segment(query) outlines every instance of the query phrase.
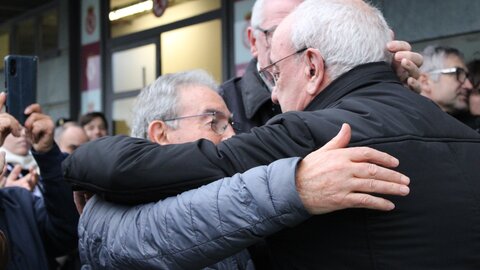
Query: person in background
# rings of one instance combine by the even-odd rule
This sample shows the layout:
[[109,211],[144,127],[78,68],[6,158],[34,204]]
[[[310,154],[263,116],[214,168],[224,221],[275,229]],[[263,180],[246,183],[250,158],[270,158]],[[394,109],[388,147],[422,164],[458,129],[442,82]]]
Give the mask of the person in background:
[[440,109],[449,114],[456,117],[468,112],[468,97],[473,87],[468,77],[469,73],[465,63],[463,54],[456,48],[434,45],[429,45],[422,52],[424,62],[420,69],[421,75],[419,80],[422,85],[420,94],[430,99],[438,105]]
[[59,126],[55,128],[55,135],[54,137],[57,144],[62,152],[70,154],[81,145],[89,141],[89,139],[86,134],[84,129],[81,126],[74,122],[68,122],[63,125]]
[[80,117],[79,122],[80,126],[84,128],[85,132],[90,140],[94,140],[104,136],[108,135],[108,123],[104,114],[100,112],[90,112]]
[[470,74],[470,78],[472,85],[472,90],[470,93],[468,100],[469,110],[470,114],[463,122],[474,129],[480,132],[480,60],[477,59],[470,62],[467,66],[469,70]]
[[13,186],[17,186],[25,188],[28,190],[33,192],[37,197],[42,197],[41,187],[38,183],[39,176],[39,172],[37,164],[31,152],[30,153],[31,144],[27,137],[26,130],[22,128],[20,136],[17,137],[11,134],[6,136],[2,146],[1,145],[0,150],[6,153],[6,174],[1,179],[1,185],[5,187]]
[[[5,234],[6,247],[9,251],[5,269],[14,270],[36,269],[41,270],[56,269],[56,263],[55,258],[66,254],[77,247],[77,234],[78,214],[75,210],[71,188],[63,179],[61,168],[61,162],[65,157],[54,142],[53,138],[54,124],[50,117],[42,113],[39,104],[34,104],[25,109],[25,114],[29,115],[25,123],[25,128],[21,127],[17,120],[7,113],[0,113],[0,146],[9,134],[17,137],[22,135],[22,129],[26,129],[26,137],[31,140],[32,154],[36,161],[42,175],[41,181],[44,191],[42,199],[23,188],[11,187],[0,189],[0,228]],[[5,93],[0,93],[0,111],[4,104],[6,99]]]

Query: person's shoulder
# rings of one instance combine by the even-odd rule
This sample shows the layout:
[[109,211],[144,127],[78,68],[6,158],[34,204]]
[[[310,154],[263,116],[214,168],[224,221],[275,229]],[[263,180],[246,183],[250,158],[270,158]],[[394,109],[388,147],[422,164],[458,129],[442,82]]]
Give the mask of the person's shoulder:
[[14,187],[9,187],[1,188],[0,191],[1,192],[3,197],[7,196],[10,197],[26,197],[30,198],[33,196],[30,191],[24,188],[18,187],[12,186]]
[[10,205],[18,207],[23,207],[22,205],[26,204],[31,205],[34,199],[34,195],[28,190],[24,188],[18,187],[8,187],[4,188],[0,188],[0,194],[1,198],[4,204],[6,202]]
[[221,84],[219,88],[219,94],[223,96],[233,93],[234,93],[240,90],[238,84],[238,82],[243,78],[241,77],[234,77],[230,79]]

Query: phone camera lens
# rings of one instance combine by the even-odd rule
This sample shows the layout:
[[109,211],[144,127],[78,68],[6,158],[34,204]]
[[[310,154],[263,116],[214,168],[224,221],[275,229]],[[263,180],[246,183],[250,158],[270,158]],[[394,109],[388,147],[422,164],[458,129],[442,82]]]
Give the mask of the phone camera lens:
[[16,69],[17,69],[16,65],[16,61],[14,60],[13,59],[10,63],[10,69],[9,71],[11,76],[15,76],[16,74]]

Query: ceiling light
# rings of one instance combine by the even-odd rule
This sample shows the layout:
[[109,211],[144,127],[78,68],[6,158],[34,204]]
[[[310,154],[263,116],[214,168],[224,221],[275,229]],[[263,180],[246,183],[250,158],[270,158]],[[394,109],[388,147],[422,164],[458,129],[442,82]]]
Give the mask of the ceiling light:
[[153,7],[153,2],[152,0],[149,0],[135,4],[122,8],[112,11],[109,14],[109,20],[112,21],[129,16],[143,12],[151,10]]

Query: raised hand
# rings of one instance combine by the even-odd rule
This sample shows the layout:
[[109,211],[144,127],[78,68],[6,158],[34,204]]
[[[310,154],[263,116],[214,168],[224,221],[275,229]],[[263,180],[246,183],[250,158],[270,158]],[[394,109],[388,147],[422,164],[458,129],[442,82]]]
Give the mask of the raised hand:
[[418,81],[420,76],[420,72],[419,68],[423,63],[423,57],[418,53],[410,51],[412,48],[408,42],[395,40],[387,43],[387,49],[392,53],[394,53],[394,57],[392,62],[392,66],[395,70],[398,76],[402,82],[415,92],[420,93],[421,89],[421,85]]
[[25,114],[30,115],[25,122],[25,127],[27,131],[27,135],[30,139],[33,147],[36,151],[42,153],[47,152],[53,147],[54,141],[54,130],[55,126],[53,120],[47,115],[43,114],[41,108],[39,104],[32,104],[25,109]]

